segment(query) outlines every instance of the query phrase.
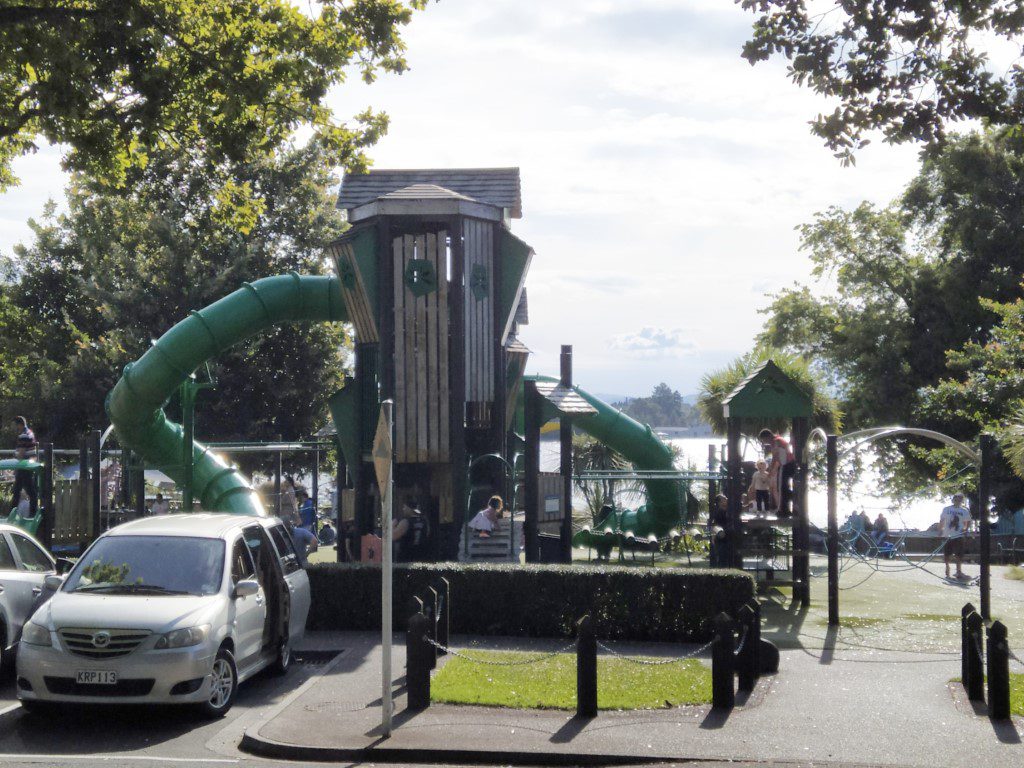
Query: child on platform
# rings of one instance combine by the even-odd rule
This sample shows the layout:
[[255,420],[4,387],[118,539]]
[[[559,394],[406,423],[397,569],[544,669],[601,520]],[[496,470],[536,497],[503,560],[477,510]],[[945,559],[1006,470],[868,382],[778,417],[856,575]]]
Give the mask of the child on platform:
[[760,515],[766,513],[769,508],[770,499],[771,477],[768,472],[766,462],[760,459],[755,465],[756,469],[753,475],[751,484],[747,492],[749,496],[754,496],[755,500],[757,513]]

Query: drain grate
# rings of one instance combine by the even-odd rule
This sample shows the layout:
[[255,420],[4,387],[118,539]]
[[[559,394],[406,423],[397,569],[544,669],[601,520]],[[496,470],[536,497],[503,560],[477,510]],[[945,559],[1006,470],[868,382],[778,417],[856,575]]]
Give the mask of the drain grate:
[[335,657],[344,652],[344,649],[339,650],[297,650],[293,652],[293,658],[295,662],[307,665],[322,665],[332,661]]

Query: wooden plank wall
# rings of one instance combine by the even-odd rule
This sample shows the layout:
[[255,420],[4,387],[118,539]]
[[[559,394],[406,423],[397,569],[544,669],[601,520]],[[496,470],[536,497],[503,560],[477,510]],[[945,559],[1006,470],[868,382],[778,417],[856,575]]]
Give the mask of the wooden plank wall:
[[[491,403],[494,398],[494,317],[493,306],[494,294],[493,271],[494,248],[493,223],[474,219],[464,219],[465,268],[465,300],[464,304],[466,365],[466,403]],[[473,286],[474,275],[478,270],[481,266],[486,276],[486,296],[478,298]],[[478,409],[477,418],[489,420],[490,409]],[[474,417],[474,408],[470,406],[470,417]]]
[[564,486],[563,475],[556,473],[540,473],[539,483],[540,489],[540,508],[538,512],[538,522],[548,522],[559,521],[563,519],[563,511],[551,512],[547,512],[545,502],[548,497],[558,497],[560,502]]
[[54,529],[52,539],[53,545],[76,545],[82,542],[91,541],[94,536],[92,529],[92,495],[84,491],[88,490],[88,484],[81,484],[76,480],[56,480],[54,484]]
[[355,286],[351,289],[345,285],[344,281],[340,280],[342,297],[356,331],[357,341],[361,343],[374,343],[379,341],[377,325],[368,299],[364,281],[354,256],[351,244],[344,242],[332,246],[330,250],[336,263],[336,273],[340,276],[342,271],[339,265],[345,263],[355,276]]
[[[447,232],[397,236],[392,241],[394,272],[395,336],[395,452],[398,463],[446,462],[449,457],[448,315],[447,254]],[[438,277],[438,289],[424,296],[416,296],[405,284],[405,266],[413,259],[424,259],[433,263]]]

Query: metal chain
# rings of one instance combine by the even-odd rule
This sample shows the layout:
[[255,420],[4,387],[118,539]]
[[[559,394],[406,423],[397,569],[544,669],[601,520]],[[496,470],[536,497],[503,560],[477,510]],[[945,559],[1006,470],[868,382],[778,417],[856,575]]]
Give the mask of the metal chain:
[[1024,666],[1024,661],[1014,653],[1012,649],[1006,643],[1006,647],[1009,658],[1017,662],[1019,665]]
[[749,626],[744,626],[742,635],[739,643],[734,652],[735,657],[741,654],[748,635],[749,630]]
[[476,658],[442,645],[428,637],[423,638],[431,645],[438,649],[473,663],[494,666],[523,666],[541,662],[562,653],[564,653],[575,646],[575,642],[570,643],[549,653],[528,659],[513,661],[508,661],[488,660]]
[[600,641],[595,642],[598,647],[616,657],[628,662],[640,665],[651,666],[657,666],[681,662],[698,655],[710,648],[714,641],[712,640],[700,647],[681,656],[662,660],[648,660],[627,656],[618,652]]

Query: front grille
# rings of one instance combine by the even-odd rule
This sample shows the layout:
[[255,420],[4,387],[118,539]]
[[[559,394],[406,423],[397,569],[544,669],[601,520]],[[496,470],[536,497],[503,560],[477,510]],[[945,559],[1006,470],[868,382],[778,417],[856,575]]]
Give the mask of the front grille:
[[58,695],[81,696],[129,697],[148,695],[154,686],[155,679],[123,679],[112,685],[80,684],[74,678],[45,676],[44,681],[49,692]]
[[106,659],[119,657],[131,653],[150,635],[149,631],[132,629],[112,630],[77,628],[66,628],[59,630],[59,634],[67,649],[73,654],[92,659]]

